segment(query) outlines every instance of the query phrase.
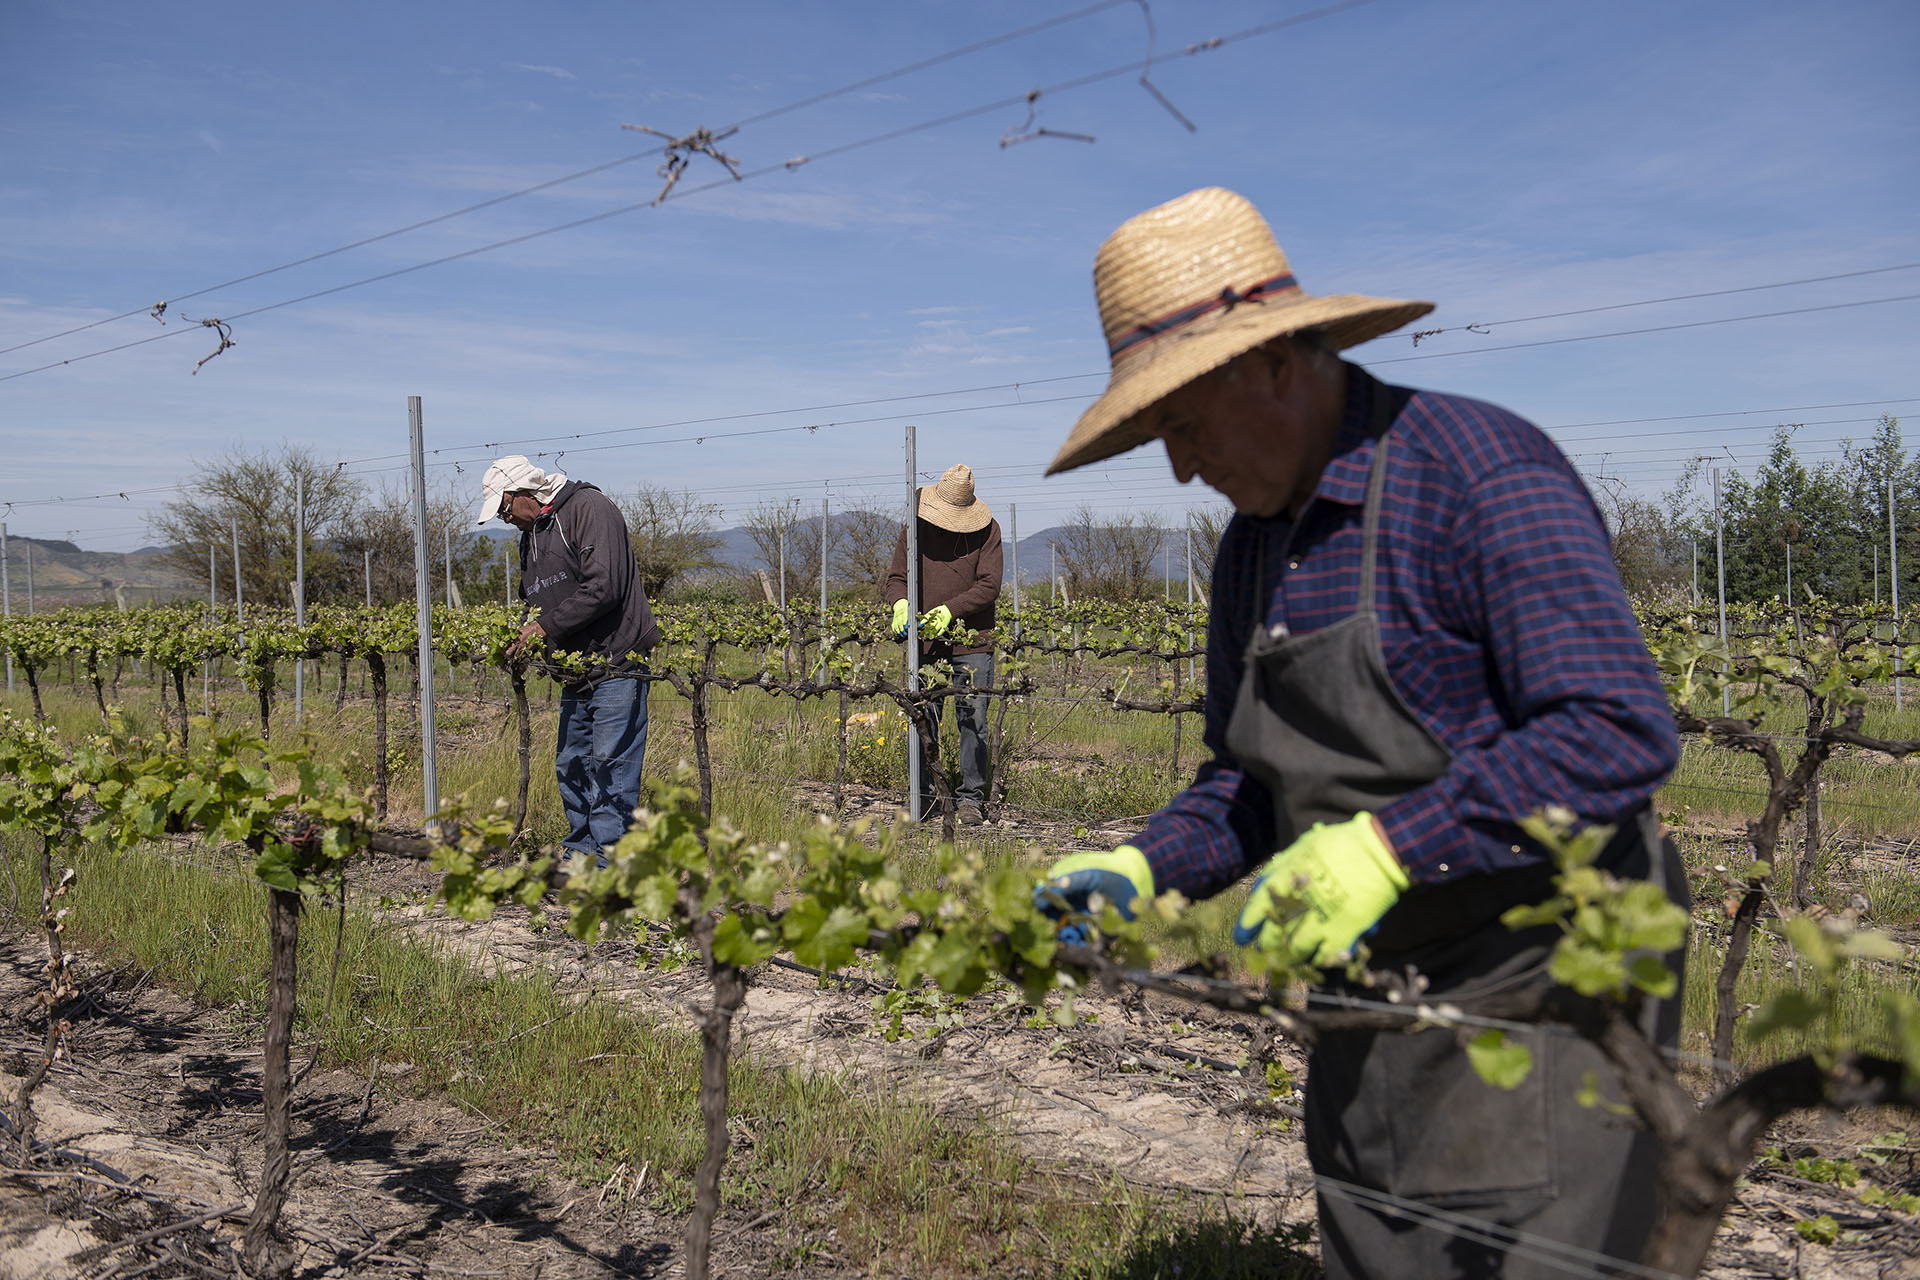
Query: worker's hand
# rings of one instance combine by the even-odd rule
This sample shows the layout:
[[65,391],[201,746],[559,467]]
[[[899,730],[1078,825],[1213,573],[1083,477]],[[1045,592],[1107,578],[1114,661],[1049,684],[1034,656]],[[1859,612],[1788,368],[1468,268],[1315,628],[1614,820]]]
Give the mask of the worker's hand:
[[[1358,939],[1379,921],[1410,884],[1372,815],[1364,811],[1345,823],[1318,824],[1268,861],[1256,880],[1251,898],[1241,913],[1233,935],[1236,943],[1326,967],[1351,950]],[[1304,912],[1290,918],[1278,897],[1304,903]]]
[[936,639],[944,636],[953,623],[953,613],[947,605],[939,605],[923,614],[919,620],[920,630],[926,635]]
[[[1035,907],[1056,920],[1066,915],[1093,916],[1092,898],[1096,895],[1109,902],[1124,919],[1133,919],[1135,898],[1150,899],[1154,896],[1152,871],[1140,849],[1125,844],[1110,852],[1086,852],[1073,854],[1059,860],[1048,870],[1048,879],[1034,888]],[[1076,922],[1061,926],[1057,936],[1062,943],[1085,945],[1089,938],[1085,924]]]
[[544,640],[544,630],[537,620],[530,620],[524,624],[516,638],[506,646],[503,654],[508,662],[515,662],[526,653],[536,640]]
[[892,614],[891,633],[895,639],[904,639],[908,626],[908,605],[906,600],[902,598],[894,602]]

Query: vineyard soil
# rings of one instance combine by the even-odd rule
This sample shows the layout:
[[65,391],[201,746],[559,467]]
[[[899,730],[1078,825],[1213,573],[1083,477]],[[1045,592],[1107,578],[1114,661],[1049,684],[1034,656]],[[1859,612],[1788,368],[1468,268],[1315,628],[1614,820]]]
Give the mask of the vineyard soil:
[[[295,1182],[286,1213],[298,1250],[295,1275],[480,1275],[506,1278],[668,1275],[678,1271],[680,1219],[652,1211],[630,1177],[593,1187],[571,1182],[556,1152],[512,1145],[489,1120],[439,1098],[411,1098],[404,1086],[412,1065],[390,1062],[372,1079],[319,1069],[302,1086],[295,1110]],[[30,1180],[0,1172],[0,1276],[6,1280],[99,1274],[130,1254],[74,1261],[73,1253],[136,1234],[123,1223],[138,1213],[140,1229],[198,1215],[211,1207],[242,1205],[233,1216],[177,1238],[237,1244],[260,1155],[258,1034],[220,1010],[197,1008],[123,970],[88,987],[88,1012],[75,1024],[73,1060],[61,1063],[35,1098],[42,1140],[87,1158],[97,1177],[135,1183],[158,1208],[88,1182],[76,1190],[70,1179]],[[716,1236],[715,1274],[740,1277],[768,1275],[776,1254],[792,1249],[778,1223],[723,1222]],[[38,982],[39,953],[16,937],[0,945],[0,1008],[23,1009]],[[11,1099],[29,1042],[9,1026],[0,1086]],[[803,1277],[842,1276],[846,1269],[824,1264],[783,1273]]]

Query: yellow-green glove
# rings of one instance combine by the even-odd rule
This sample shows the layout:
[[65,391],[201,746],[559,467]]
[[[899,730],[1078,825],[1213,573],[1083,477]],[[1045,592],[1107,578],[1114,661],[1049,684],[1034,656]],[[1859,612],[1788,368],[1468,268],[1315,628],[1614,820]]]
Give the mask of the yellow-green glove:
[[[1048,870],[1047,880],[1034,889],[1035,908],[1057,919],[1065,915],[1091,915],[1090,899],[1097,894],[1113,905],[1123,919],[1133,919],[1135,898],[1151,899],[1154,895],[1152,871],[1140,849],[1126,844],[1110,852],[1087,852],[1072,854],[1059,860]],[[1088,940],[1087,930],[1077,922],[1062,927],[1058,932],[1059,941],[1083,946]]]
[[892,616],[891,627],[892,635],[897,639],[905,637],[908,627],[908,605],[906,599],[902,598],[894,602]]
[[920,628],[923,633],[933,638],[938,638],[944,635],[952,624],[953,616],[951,609],[945,605],[940,605],[922,615],[920,619]]
[[[1379,921],[1409,886],[1407,876],[1377,830],[1371,814],[1364,811],[1343,824],[1318,824],[1268,861],[1256,880],[1251,898],[1241,913],[1233,935],[1236,944],[1290,954],[1294,959],[1326,967],[1351,950],[1358,939]],[[1304,913],[1291,920],[1277,920],[1274,896],[1299,899],[1307,905]]]

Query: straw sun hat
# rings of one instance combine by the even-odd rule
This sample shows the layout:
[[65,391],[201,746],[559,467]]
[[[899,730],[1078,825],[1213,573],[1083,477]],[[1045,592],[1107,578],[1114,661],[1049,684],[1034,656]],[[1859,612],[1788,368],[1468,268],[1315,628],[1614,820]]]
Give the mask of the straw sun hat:
[[943,529],[959,533],[971,533],[985,528],[993,518],[988,505],[975,497],[973,472],[966,464],[955,464],[946,470],[936,485],[921,487],[918,508],[919,517]]
[[1275,337],[1307,329],[1324,329],[1328,349],[1341,350],[1398,328],[1434,309],[1429,302],[1392,300],[1352,294],[1311,295],[1299,286],[1269,227],[1252,204],[1236,193],[1218,187],[1198,189],[1122,223],[1097,252],[1094,273],[1095,292],[1112,364],[1106,393],[1082,415],[1047,470],[1051,475],[1113,456],[1152,439],[1150,411],[1158,401],[1191,381]]

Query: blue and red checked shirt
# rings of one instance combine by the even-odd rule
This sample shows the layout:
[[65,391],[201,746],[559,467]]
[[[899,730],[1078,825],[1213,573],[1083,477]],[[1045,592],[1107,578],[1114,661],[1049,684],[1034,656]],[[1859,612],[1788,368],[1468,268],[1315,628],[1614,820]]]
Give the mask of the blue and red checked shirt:
[[[1553,804],[1592,822],[1618,822],[1642,807],[1675,766],[1680,749],[1669,704],[1617,573],[1601,517],[1570,463],[1539,429],[1503,409],[1465,398],[1415,390],[1394,421],[1381,510],[1376,592],[1385,669],[1404,703],[1453,756],[1443,776],[1394,800],[1375,813],[1413,882],[1432,883],[1534,863],[1547,855],[1517,828],[1516,820]],[[1213,756],[1134,841],[1153,869],[1156,887],[1198,898],[1218,893],[1275,851],[1272,803],[1266,787],[1243,771],[1225,742],[1257,603],[1264,622],[1302,635],[1338,622],[1356,609],[1365,493],[1375,446],[1367,431],[1382,384],[1350,364],[1346,404],[1333,455],[1300,519],[1235,516],[1223,535],[1213,572],[1204,739]]]

